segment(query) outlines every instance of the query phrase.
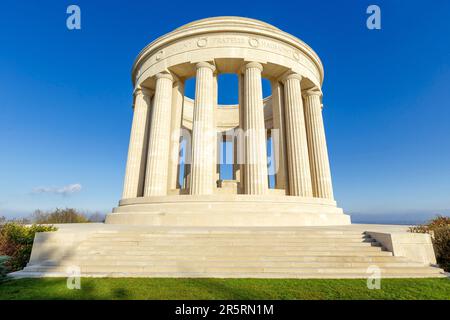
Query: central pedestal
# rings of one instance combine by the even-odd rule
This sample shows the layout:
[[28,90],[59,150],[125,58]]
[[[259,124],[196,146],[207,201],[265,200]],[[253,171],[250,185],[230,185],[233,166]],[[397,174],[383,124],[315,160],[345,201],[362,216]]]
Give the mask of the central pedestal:
[[212,226],[233,227],[238,226],[242,227],[267,226],[321,226],[346,225],[350,224],[350,216],[344,214],[341,208],[337,207],[335,201],[326,199],[273,195],[247,195],[218,194],[205,196],[181,195],[133,198],[120,201],[119,206],[105,219],[108,224],[167,226]]

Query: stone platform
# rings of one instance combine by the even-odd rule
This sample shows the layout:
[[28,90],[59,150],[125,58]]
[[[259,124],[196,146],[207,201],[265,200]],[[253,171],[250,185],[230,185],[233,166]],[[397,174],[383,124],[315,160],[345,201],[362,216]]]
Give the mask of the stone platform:
[[330,199],[307,197],[300,197],[270,194],[262,195],[216,194],[214,195],[178,195],[143,197],[121,200],[118,207],[113,209],[113,213],[106,216],[106,224],[146,225],[153,226],[206,227],[252,227],[313,226],[350,225],[350,216],[343,213],[342,209],[337,207],[335,201]]
[[95,224],[58,225],[59,231],[37,234],[28,266],[24,270],[11,274],[16,277],[68,277],[73,270],[80,270],[81,276],[92,277],[205,277],[228,278],[368,278],[372,273],[371,268],[378,267],[383,278],[441,277],[445,275],[443,270],[430,265],[435,264],[433,249],[428,235],[407,233],[404,226],[356,225],[325,227],[161,227]]

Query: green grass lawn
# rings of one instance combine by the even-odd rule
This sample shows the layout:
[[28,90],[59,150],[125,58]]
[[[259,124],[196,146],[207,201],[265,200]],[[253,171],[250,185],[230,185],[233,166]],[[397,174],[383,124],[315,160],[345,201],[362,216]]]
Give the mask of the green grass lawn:
[[270,299],[450,299],[450,279],[382,279],[380,290],[368,290],[365,279],[325,280],[263,279],[202,279],[144,278],[81,278],[81,290],[69,290],[66,286],[66,278],[42,278],[40,279],[26,279],[10,280],[0,283],[0,299],[136,299]]

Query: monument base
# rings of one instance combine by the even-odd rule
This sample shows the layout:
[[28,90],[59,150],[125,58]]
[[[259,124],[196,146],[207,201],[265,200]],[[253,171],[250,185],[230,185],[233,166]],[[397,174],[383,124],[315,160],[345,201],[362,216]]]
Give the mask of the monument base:
[[272,227],[291,226],[320,226],[347,225],[351,223],[350,216],[344,214],[342,209],[337,207],[335,201],[326,199],[296,197],[277,195],[235,195],[228,194],[224,195],[195,196],[191,195],[180,195],[153,197],[144,197],[122,200],[117,208],[105,218],[107,224],[166,226],[207,227],[251,227],[268,226]]
[[443,270],[432,266],[436,263],[430,235],[409,233],[406,226],[368,225],[355,225],[320,227],[169,227],[79,223],[56,225],[58,231],[37,233],[33,245],[30,261],[25,269],[10,275],[16,277],[70,277],[77,271],[81,277],[130,277],[195,278],[332,278],[367,278],[376,266],[382,278],[411,278],[446,277]]

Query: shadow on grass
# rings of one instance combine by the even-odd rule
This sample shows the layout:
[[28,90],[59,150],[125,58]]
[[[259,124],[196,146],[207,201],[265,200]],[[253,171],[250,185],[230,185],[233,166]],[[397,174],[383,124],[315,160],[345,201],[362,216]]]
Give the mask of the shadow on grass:
[[114,299],[118,299],[123,300],[130,299],[131,297],[130,291],[123,288],[112,289],[112,295]]

